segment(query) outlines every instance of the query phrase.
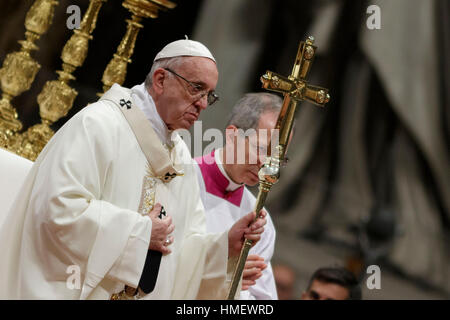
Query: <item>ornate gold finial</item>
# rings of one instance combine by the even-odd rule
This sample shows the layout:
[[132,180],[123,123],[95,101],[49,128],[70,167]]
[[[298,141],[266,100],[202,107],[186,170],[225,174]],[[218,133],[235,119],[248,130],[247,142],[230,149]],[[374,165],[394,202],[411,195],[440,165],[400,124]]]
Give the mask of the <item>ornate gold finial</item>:
[[118,47],[116,52],[104,71],[102,79],[103,87],[103,93],[99,93],[98,96],[101,96],[105,92],[115,83],[121,84],[125,81],[128,63],[131,63],[131,57],[134,51],[135,44],[139,30],[144,26],[139,22],[144,18],[157,18],[159,10],[173,9],[177,4],[167,0],[124,0],[122,5],[132,13],[131,19],[127,19],[127,30]]
[[88,8],[83,17],[79,30],[75,30],[72,36],[66,43],[62,51],[61,58],[63,62],[61,70],[55,72],[59,75],[58,80],[47,81],[37,99],[39,106],[42,123],[30,127],[16,142],[14,147],[16,153],[31,160],[35,160],[42,149],[54,133],[50,125],[66,115],[71,108],[78,92],[69,86],[69,81],[76,78],[71,74],[83,64],[87,55],[89,42],[93,38],[91,34],[95,28],[99,11],[106,0],[91,0]]
[[0,147],[6,148],[10,148],[14,141],[16,133],[22,129],[22,124],[18,119],[18,115],[11,103],[12,99],[30,88],[41,65],[30,56],[31,51],[39,49],[34,43],[49,29],[52,22],[54,13],[55,6],[58,5],[58,0],[36,0],[27,13],[24,24],[26,29],[25,36],[25,40],[19,41],[21,48],[20,50],[7,55],[0,70],[0,83],[3,94],[0,103]]
[[306,44],[311,45],[313,45],[315,40],[316,39],[312,36],[308,36],[307,41],[306,39]]

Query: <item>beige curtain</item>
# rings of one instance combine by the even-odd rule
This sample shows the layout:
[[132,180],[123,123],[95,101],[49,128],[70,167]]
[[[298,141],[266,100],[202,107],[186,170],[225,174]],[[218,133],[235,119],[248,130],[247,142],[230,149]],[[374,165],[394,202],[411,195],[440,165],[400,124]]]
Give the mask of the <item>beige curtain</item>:
[[[219,61],[221,101],[220,110],[203,115],[204,126],[223,128],[223,117],[243,92],[260,91],[256,84],[263,68],[286,73],[290,71],[298,43],[305,35],[314,34],[319,50],[310,79],[311,83],[330,87],[333,101],[323,111],[303,102],[298,111],[296,132],[289,154],[290,164],[282,173],[282,178],[270,193],[268,203],[278,225],[292,232],[307,231],[320,238],[324,236],[359,247],[354,228],[365,230],[368,221],[383,221],[377,233],[393,236],[381,246],[382,257],[405,274],[419,281],[450,292],[450,252],[449,243],[450,199],[450,168],[448,120],[448,77],[442,63],[449,57],[448,42],[443,44],[445,20],[442,8],[449,8],[441,1],[401,0],[379,0],[367,2],[341,1],[318,1],[313,4],[306,1],[260,1],[261,14],[253,5],[253,1],[212,1],[204,3],[196,28],[195,39],[207,42]],[[381,8],[381,30],[366,29],[366,9],[372,3]],[[272,58],[267,58],[267,49],[278,35],[290,43],[280,50],[273,48]],[[262,55],[268,65],[258,67]],[[374,256],[375,249],[368,254]]]

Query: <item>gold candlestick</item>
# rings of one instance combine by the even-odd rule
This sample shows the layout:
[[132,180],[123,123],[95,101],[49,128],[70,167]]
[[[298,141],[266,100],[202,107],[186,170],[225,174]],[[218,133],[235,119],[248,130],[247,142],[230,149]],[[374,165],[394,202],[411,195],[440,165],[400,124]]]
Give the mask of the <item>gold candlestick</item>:
[[125,0],[122,5],[132,13],[131,19],[127,19],[127,30],[112,59],[107,66],[102,77],[103,89],[103,93],[99,93],[98,96],[101,96],[105,92],[115,83],[121,84],[125,81],[128,63],[132,63],[131,57],[134,51],[135,43],[140,29],[144,27],[139,22],[144,18],[157,18],[159,10],[173,9],[176,5],[176,4],[166,0]]
[[41,65],[30,56],[31,51],[39,49],[34,43],[49,29],[52,22],[54,13],[55,6],[58,5],[59,0],[36,0],[27,13],[25,20],[25,40],[19,41],[21,48],[19,51],[11,53],[7,55],[0,70],[0,85],[3,93],[0,102],[0,147],[6,148],[10,149],[15,139],[15,134],[22,129],[22,124],[18,119],[18,115],[15,109],[11,104],[11,100],[30,88]]
[[78,94],[76,90],[69,86],[69,80],[76,80],[72,73],[83,64],[87,56],[89,41],[93,39],[91,35],[96,26],[98,14],[102,6],[108,0],[91,0],[88,8],[83,17],[79,30],[74,30],[74,33],[64,46],[61,56],[63,69],[55,72],[59,75],[58,80],[47,81],[37,99],[39,106],[42,122],[29,128],[16,143],[15,148],[18,154],[31,160],[35,160],[40,152],[53,135],[54,131],[49,126],[66,115],[71,108],[75,99]]

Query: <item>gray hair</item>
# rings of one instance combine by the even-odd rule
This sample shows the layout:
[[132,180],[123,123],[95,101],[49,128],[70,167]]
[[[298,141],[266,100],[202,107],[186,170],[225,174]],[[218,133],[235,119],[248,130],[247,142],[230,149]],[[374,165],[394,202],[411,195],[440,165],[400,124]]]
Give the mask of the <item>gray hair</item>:
[[277,95],[264,92],[259,93],[246,93],[234,106],[229,120],[227,126],[232,125],[247,132],[248,129],[257,129],[261,115],[267,112],[279,112],[281,108],[283,100]]
[[146,77],[145,82],[145,86],[148,90],[152,85],[152,79],[155,71],[159,68],[175,68],[182,64],[187,57],[183,56],[179,56],[177,57],[165,58],[155,61],[152,66],[150,71]]

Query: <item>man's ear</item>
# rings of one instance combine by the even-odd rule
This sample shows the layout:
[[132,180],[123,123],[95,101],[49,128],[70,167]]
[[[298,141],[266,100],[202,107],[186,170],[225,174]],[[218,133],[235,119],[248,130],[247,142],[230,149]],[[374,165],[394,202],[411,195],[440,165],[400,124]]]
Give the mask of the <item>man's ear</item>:
[[228,143],[234,144],[236,135],[238,131],[238,129],[237,127],[233,125],[228,125],[230,126],[227,126],[225,131],[226,141]]
[[156,92],[154,93],[162,94],[162,93],[164,90],[164,82],[166,78],[166,73],[164,69],[163,68],[160,68],[156,69],[152,77],[152,89]]

